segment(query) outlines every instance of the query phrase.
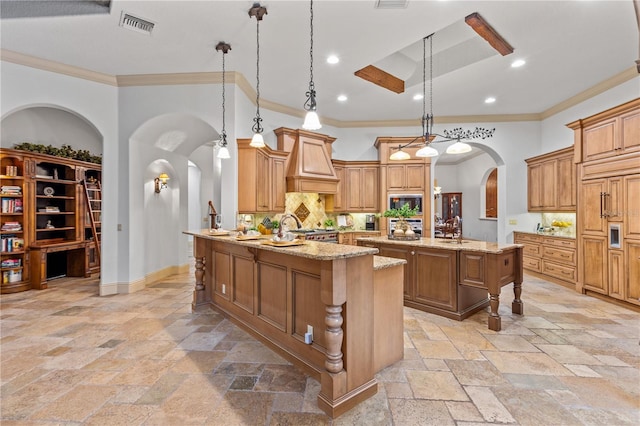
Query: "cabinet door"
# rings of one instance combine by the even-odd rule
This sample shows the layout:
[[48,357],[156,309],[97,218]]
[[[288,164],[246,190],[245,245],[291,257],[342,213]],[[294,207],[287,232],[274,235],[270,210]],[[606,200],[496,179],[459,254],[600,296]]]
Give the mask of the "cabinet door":
[[625,238],[632,238],[640,240],[640,174],[624,177],[624,204],[623,211],[626,212],[624,219],[625,223],[624,230],[624,234]]
[[582,271],[581,277],[584,288],[603,294],[608,294],[609,290],[608,285],[608,275],[607,270],[608,259],[607,240],[606,236],[588,236],[584,235],[582,239],[582,249],[583,259],[581,267]]
[[405,165],[387,165],[387,187],[388,191],[399,190],[405,190]]
[[345,207],[346,190],[345,179],[345,172],[343,167],[335,166],[334,170],[339,181],[337,185],[337,192],[333,196],[333,211],[344,211]]
[[630,113],[620,116],[621,135],[621,139],[620,143],[622,152],[625,153],[640,151],[640,110],[637,110]]
[[583,161],[595,160],[595,159],[608,157],[615,154],[616,148],[617,148],[615,136],[616,132],[616,118],[612,118],[606,121],[602,122],[595,125],[584,128],[583,133]]
[[624,259],[624,269],[627,275],[624,282],[625,288],[625,297],[627,301],[640,306],[640,241],[632,240],[634,241],[628,240],[625,242]]
[[258,151],[256,159],[256,166],[257,176],[256,189],[257,205],[256,207],[258,211],[269,211],[270,207],[271,188],[270,185],[269,157]]
[[624,269],[624,253],[620,250],[609,250],[608,257],[608,272],[609,296],[622,300],[625,300],[624,291],[624,282],[625,278]]
[[557,187],[558,193],[557,208],[560,210],[566,210],[575,211],[576,205],[576,168],[574,163],[573,156],[557,159]]
[[605,200],[605,204],[604,211],[608,221],[622,221],[624,215],[623,208],[623,196],[624,192],[623,187],[623,179],[620,177],[608,179],[606,193],[604,200]]
[[596,179],[582,182],[580,194],[580,207],[578,210],[580,227],[585,234],[593,234],[606,235],[606,219],[600,216],[604,213],[604,197],[602,194],[606,193],[607,187],[607,183],[606,179]]
[[556,209],[557,195],[556,189],[558,185],[558,181],[556,173],[557,169],[557,164],[556,160],[553,160],[542,163],[541,168],[541,207],[544,209]]
[[268,180],[271,180],[271,211],[285,211],[286,178],[286,173],[285,166],[286,158],[271,158],[271,173]]
[[361,191],[362,197],[362,206],[363,210],[376,212],[378,209],[378,204],[379,190],[378,177],[379,169],[376,167],[367,167],[362,169],[362,187]]
[[425,182],[425,168],[423,164],[407,164],[405,170],[405,179],[406,189],[408,190],[423,191],[428,188],[424,188]]
[[542,168],[540,164],[528,165],[528,211],[538,211],[543,208],[542,195]]
[[431,306],[451,311],[457,310],[456,251],[440,250],[417,249],[413,255],[415,292],[414,301]]
[[362,171],[360,168],[352,168],[346,167],[345,172],[347,185],[346,210],[350,211],[362,209],[361,198],[361,193]]

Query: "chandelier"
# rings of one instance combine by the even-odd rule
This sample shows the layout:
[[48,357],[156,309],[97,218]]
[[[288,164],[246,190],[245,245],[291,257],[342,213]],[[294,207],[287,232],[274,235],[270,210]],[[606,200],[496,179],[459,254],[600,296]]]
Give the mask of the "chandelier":
[[230,154],[227,145],[226,125],[225,120],[225,77],[226,73],[225,62],[225,56],[231,48],[230,44],[220,41],[216,46],[216,51],[223,51],[222,62],[222,132],[220,136],[219,145],[219,149],[217,157],[221,159],[230,159]]
[[[434,157],[439,155],[439,151],[429,145],[434,143],[457,141],[446,149],[447,154],[461,154],[471,151],[471,146],[461,141],[464,139],[485,139],[493,136],[495,128],[490,130],[477,127],[473,130],[464,130],[461,128],[455,128],[452,130],[444,130],[442,136],[433,131],[434,118],[433,111],[433,37],[434,33],[423,38],[423,111],[421,119],[422,129],[422,135],[404,145],[400,145],[392,150],[398,150],[390,155],[389,160],[400,161],[410,159],[410,155],[402,149],[412,146],[421,144],[425,145],[414,154],[418,157]],[[426,111],[426,43],[429,39],[429,89],[430,109],[428,114]],[[436,136],[441,139],[435,140]]]

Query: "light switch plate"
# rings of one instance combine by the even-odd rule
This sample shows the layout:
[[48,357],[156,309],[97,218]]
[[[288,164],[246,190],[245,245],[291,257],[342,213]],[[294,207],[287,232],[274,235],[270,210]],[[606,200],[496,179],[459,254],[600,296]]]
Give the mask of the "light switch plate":
[[515,219],[509,219],[509,225],[517,225],[517,220]]

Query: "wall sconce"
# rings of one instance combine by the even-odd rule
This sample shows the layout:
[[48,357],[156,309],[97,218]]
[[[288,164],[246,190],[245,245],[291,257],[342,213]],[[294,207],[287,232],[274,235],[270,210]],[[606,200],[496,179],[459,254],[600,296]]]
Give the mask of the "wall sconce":
[[164,189],[168,187],[167,182],[169,180],[169,176],[165,173],[161,173],[159,176],[154,179],[155,191],[155,193],[160,193],[161,189]]
[[434,186],[434,199],[440,197],[442,190],[443,189],[439,186]]

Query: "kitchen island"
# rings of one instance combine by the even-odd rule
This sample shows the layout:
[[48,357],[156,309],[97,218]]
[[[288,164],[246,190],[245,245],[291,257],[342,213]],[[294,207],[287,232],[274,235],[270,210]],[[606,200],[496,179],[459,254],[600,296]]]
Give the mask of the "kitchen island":
[[394,257],[406,260],[404,279],[404,305],[457,320],[462,320],[490,305],[488,328],[495,331],[501,331],[501,319],[498,311],[499,307],[501,287],[513,282],[515,298],[512,303],[512,313],[523,315],[523,304],[520,298],[522,289],[523,265],[522,244],[505,244],[468,240],[461,241],[430,238],[422,238],[415,240],[394,240],[382,235],[381,237],[358,238],[357,242],[360,246],[377,248],[382,256]]
[[269,245],[269,239],[243,240],[227,235],[212,235],[208,230],[184,232],[194,236],[195,280],[193,306],[210,305],[322,383],[317,406],[334,418],[377,392],[376,372],[403,358],[403,260],[374,256],[378,249],[300,240],[300,245],[284,246]]

